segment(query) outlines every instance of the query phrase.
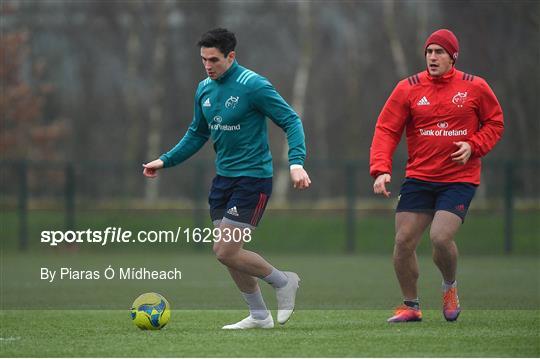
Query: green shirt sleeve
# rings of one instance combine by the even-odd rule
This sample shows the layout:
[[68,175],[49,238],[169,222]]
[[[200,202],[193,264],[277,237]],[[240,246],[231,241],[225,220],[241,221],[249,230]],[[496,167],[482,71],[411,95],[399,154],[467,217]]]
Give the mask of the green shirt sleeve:
[[195,96],[194,111],[193,119],[186,133],[176,146],[166,153],[159,157],[164,163],[164,168],[171,167],[179,164],[186,160],[202,148],[210,136],[210,132],[206,121],[203,116],[200,101],[199,87]]
[[259,85],[252,93],[250,97],[253,105],[256,109],[268,117],[277,125],[285,131],[289,148],[288,153],[289,165],[296,164],[304,165],[306,155],[305,138],[302,123],[299,117],[289,104],[284,100],[270,83],[262,77]]

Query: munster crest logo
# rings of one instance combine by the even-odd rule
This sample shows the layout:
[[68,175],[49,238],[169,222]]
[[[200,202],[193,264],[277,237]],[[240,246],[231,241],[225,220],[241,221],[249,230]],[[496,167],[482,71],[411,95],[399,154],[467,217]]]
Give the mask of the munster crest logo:
[[467,92],[457,92],[457,93],[452,99],[452,103],[453,103],[458,107],[463,107],[467,97]]
[[238,103],[239,99],[239,96],[235,97],[236,96],[231,96],[226,100],[225,105],[225,107],[229,109],[234,109]]

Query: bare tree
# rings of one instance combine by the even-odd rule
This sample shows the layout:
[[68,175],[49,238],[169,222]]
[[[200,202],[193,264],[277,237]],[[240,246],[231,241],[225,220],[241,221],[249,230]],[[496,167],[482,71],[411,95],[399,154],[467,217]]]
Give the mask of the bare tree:
[[[147,154],[146,158],[152,158],[160,151],[161,133],[161,129],[163,121],[164,89],[165,75],[165,61],[167,53],[167,49],[166,45],[168,28],[167,25],[167,15],[171,3],[163,1],[155,2],[157,26],[155,37],[155,45],[153,55],[153,61],[152,78],[153,82],[151,95],[153,100],[150,107],[149,114],[148,141]],[[146,181],[145,194],[145,199],[150,202],[156,200],[158,195],[159,177],[151,181]]]
[[[427,28],[428,24],[428,16],[431,4],[430,2],[426,2],[416,8],[417,22],[416,20],[417,25],[416,38],[417,43],[416,48],[420,50],[423,46],[428,32]],[[420,60],[424,61],[424,57],[423,57],[421,52],[417,52]]]
[[[126,130],[126,151],[125,160],[129,163],[137,163],[140,144],[142,139],[143,119],[141,115],[139,98],[137,84],[140,77],[139,69],[142,61],[141,40],[140,25],[139,27],[141,13],[142,3],[138,0],[127,2],[126,26],[128,30],[126,48],[127,58],[126,70],[127,74],[127,82],[123,88],[127,114],[130,124]],[[128,192],[133,192],[135,184],[137,183],[135,176],[127,176],[127,182]]]
[[398,76],[402,79],[408,75],[408,69],[404,49],[399,37],[399,33],[397,29],[395,10],[395,0],[388,0],[383,2],[384,17],[383,18],[385,30],[389,40],[392,56]]
[[[312,26],[311,1],[300,1],[297,3],[298,15],[298,24],[300,31],[300,39],[301,47],[300,58],[298,64],[293,85],[293,98],[292,105],[301,119],[303,115],[308,83],[312,60],[313,47],[312,34]],[[278,167],[274,189],[274,194],[275,202],[280,203],[285,202],[287,191],[289,187],[289,168]],[[281,163],[288,163],[288,144],[286,140],[282,147]]]
[[2,133],[0,140],[0,149],[3,158],[18,159],[51,160],[64,159],[62,146],[65,145],[65,140],[67,133],[65,122],[57,118],[44,120],[44,104],[47,94],[53,91],[53,86],[42,81],[41,77],[46,66],[45,62],[35,61],[32,65],[30,81],[23,76],[23,66],[30,56],[29,42],[30,32],[17,31],[3,34],[0,38],[0,78],[1,84],[0,107],[0,126]]

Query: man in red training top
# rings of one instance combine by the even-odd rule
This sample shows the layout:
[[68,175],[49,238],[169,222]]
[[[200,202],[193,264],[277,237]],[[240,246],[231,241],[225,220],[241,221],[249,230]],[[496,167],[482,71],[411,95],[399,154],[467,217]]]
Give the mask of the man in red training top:
[[424,46],[427,70],[399,82],[387,101],[378,118],[370,152],[370,174],[375,179],[373,187],[375,193],[390,197],[386,186],[391,180],[392,156],[405,128],[407,137],[408,155],[405,180],[400,191],[395,220],[396,232],[393,260],[395,270],[404,298],[404,304],[398,307],[388,322],[420,321],[422,317],[417,291],[418,269],[416,248],[424,231],[431,225],[429,232],[433,250],[433,259],[443,276],[443,315],[447,321],[454,321],[459,317],[460,309],[457,291],[456,273],[458,250],[453,238],[463,222],[470,203],[480,182],[481,157],[487,154],[500,139],[504,129],[502,109],[496,97],[484,79],[455,69],[459,48],[457,37],[450,30],[440,29],[429,36]]

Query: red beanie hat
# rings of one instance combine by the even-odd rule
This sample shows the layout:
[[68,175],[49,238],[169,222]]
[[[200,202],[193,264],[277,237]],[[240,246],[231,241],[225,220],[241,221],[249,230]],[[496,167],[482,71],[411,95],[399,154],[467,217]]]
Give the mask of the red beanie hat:
[[455,62],[457,60],[459,51],[459,45],[457,37],[449,30],[445,29],[441,29],[432,33],[428,38],[425,43],[425,52],[430,44],[436,44],[444,48],[444,49],[450,56]]

